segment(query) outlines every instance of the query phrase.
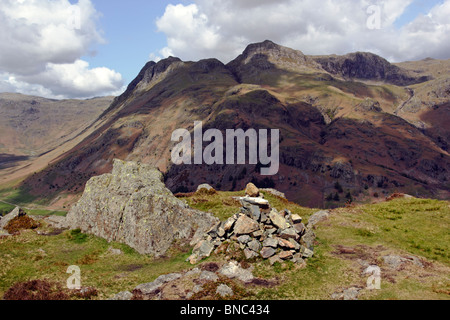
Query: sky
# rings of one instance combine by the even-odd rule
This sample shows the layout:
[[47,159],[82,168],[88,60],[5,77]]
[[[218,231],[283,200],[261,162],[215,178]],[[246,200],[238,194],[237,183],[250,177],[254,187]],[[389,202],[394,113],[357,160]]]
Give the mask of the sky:
[[382,56],[392,62],[418,60],[426,58],[450,59],[450,0],[175,0],[171,1],[135,0],[0,0],[0,92],[15,92],[57,99],[74,98],[89,98],[108,95],[120,95],[148,61],[158,61],[169,56],[176,56],[185,61],[196,61],[207,58],[217,58],[225,64],[238,56],[248,44],[268,40],[312,55],[331,54],[344,54],[357,51],[369,51]]

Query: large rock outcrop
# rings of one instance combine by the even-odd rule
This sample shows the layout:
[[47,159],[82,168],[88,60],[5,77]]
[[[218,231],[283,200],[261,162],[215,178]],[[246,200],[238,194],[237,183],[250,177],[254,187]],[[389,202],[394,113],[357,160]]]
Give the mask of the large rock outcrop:
[[92,178],[87,184],[83,195],[79,202],[73,206],[67,217],[67,224],[72,229],[80,229],[85,233],[92,234],[110,241],[115,241],[127,244],[142,254],[149,254],[158,257],[165,254],[174,241],[191,242],[196,240],[219,221],[213,215],[192,209],[176,197],[164,186],[162,173],[150,166],[133,162],[114,160],[112,173]]

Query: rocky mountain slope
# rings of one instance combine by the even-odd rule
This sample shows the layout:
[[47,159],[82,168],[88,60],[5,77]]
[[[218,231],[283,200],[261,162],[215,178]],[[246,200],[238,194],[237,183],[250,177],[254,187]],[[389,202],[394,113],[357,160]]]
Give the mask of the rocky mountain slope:
[[[65,151],[70,150],[74,145],[66,145],[81,135],[112,102],[113,97],[105,97],[86,100],[56,100],[11,93],[0,93],[0,183],[5,179],[10,179],[16,172],[20,175],[26,174],[27,170],[21,172],[22,169],[32,166],[36,172],[45,166],[64,150],[57,149],[66,144]],[[40,157],[45,158],[40,166],[33,165]],[[51,152],[51,157],[47,156]]]
[[[56,162],[24,182],[24,190],[38,196],[51,197],[59,193],[80,193],[89,177],[112,171],[113,158],[146,163],[157,167],[164,172],[166,185],[174,192],[194,190],[200,184],[206,182],[221,190],[235,190],[244,187],[250,176],[259,187],[275,187],[292,200],[304,205],[315,207],[335,207],[351,200],[363,200],[397,191],[405,192],[417,196],[449,198],[450,158],[447,148],[449,133],[447,123],[449,119],[447,83],[450,73],[442,68],[439,75],[426,63],[419,69],[410,64],[393,65],[382,58],[369,53],[357,53],[344,56],[316,57],[306,56],[302,52],[280,46],[270,41],[250,45],[238,58],[226,65],[216,59],[188,62],[173,57],[157,62],[149,62],[121,96],[117,97],[96,123],[96,130]],[[170,159],[175,143],[171,141],[172,131],[181,128],[193,130],[194,121],[203,121],[203,129],[216,128],[223,132],[227,129],[279,129],[281,134],[280,155],[280,171],[276,176],[264,177],[259,175],[261,165],[172,165]],[[445,66],[449,61],[437,61]]]

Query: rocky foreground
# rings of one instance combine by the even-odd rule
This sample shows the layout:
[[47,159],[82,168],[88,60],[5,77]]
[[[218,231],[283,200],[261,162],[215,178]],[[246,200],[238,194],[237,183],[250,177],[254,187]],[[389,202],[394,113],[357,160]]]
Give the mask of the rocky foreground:
[[84,233],[91,234],[108,240],[126,244],[142,254],[148,254],[157,257],[163,256],[175,241],[189,243],[197,239],[219,220],[210,214],[193,209],[177,198],[164,186],[162,173],[153,167],[135,162],[126,162],[115,159],[112,173],[92,178],[87,184],[83,195],[79,202],[73,206],[67,216],[67,226],[72,229],[79,229]]
[[218,252],[223,251],[225,246],[231,242],[236,242],[244,252],[246,259],[250,260],[256,258],[270,259],[271,264],[285,260],[289,260],[295,263],[303,264],[305,259],[313,256],[315,235],[312,228],[316,222],[329,216],[327,211],[321,211],[317,213],[310,219],[310,223],[305,227],[300,216],[293,214],[288,210],[280,212],[270,206],[269,202],[262,197],[255,185],[249,184],[246,190],[246,197],[237,198],[242,205],[241,210],[226,221],[218,223],[204,235],[203,239],[197,243],[189,260],[194,265],[204,258],[210,256],[214,249]]
[[[192,264],[197,264],[214,253],[229,253],[226,257],[227,263],[215,267],[213,271],[195,269],[183,274],[164,275],[152,282],[137,286],[133,292],[122,292],[113,299],[157,299],[162,297],[161,288],[168,283],[182,278],[194,283],[192,277],[218,280],[222,277],[237,278],[241,281],[250,282],[254,279],[251,269],[243,269],[238,262],[234,261],[232,252],[242,251],[247,261],[258,259],[269,259],[271,265],[288,260],[303,266],[306,259],[313,256],[315,235],[312,229],[315,223],[328,216],[328,211],[321,211],[311,217],[308,225],[304,225],[301,217],[286,210],[279,212],[265,200],[256,186],[250,183],[246,190],[246,196],[238,199],[242,205],[241,210],[226,221],[221,222],[210,214],[194,210],[173,195],[164,185],[161,173],[152,167],[138,163],[115,160],[112,173],[93,178],[88,183],[80,201],[73,206],[66,219],[66,226],[111,241],[125,243],[142,254],[148,254],[159,257],[165,254],[176,241],[183,241],[194,247],[192,254],[187,260]],[[216,293],[224,296],[233,295],[231,287],[223,283]],[[195,287],[189,292],[188,299],[203,290],[199,287]],[[212,188],[204,185],[199,191],[211,192]]]

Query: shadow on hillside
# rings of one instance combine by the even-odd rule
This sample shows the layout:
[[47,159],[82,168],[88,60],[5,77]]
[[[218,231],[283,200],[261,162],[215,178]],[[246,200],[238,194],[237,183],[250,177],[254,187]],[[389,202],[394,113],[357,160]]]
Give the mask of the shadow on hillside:
[[17,166],[19,162],[28,160],[30,158],[27,156],[20,156],[8,154],[0,154],[0,170]]

